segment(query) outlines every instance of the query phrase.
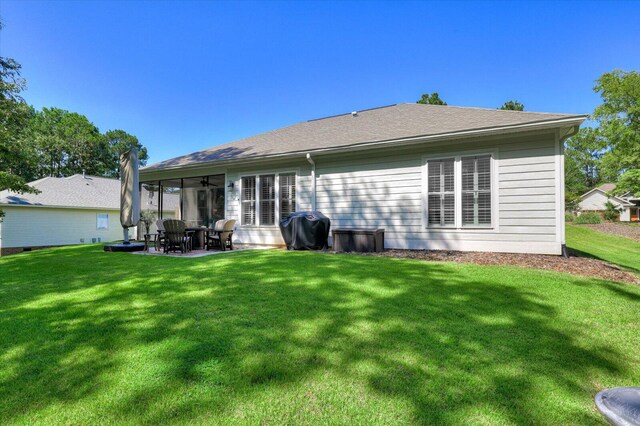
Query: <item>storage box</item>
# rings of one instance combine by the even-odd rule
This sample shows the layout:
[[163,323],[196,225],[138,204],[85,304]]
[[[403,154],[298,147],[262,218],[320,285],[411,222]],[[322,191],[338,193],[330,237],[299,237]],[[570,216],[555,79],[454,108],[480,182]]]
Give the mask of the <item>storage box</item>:
[[332,231],[333,239],[333,249],[337,252],[380,252],[384,250],[384,229],[335,229]]

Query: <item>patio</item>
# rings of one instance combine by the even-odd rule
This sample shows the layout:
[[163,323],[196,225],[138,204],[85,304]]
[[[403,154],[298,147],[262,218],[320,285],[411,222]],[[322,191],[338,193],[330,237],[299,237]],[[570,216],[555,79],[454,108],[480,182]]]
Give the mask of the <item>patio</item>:
[[[140,183],[141,195],[141,202],[140,211],[155,214],[156,219],[176,219],[183,220],[188,228],[213,227],[216,221],[225,218],[226,191],[224,174],[217,174],[183,178],[176,178],[164,180],[145,181]],[[157,228],[154,222],[148,232],[156,234]],[[142,239],[143,230],[141,226],[138,238]]]

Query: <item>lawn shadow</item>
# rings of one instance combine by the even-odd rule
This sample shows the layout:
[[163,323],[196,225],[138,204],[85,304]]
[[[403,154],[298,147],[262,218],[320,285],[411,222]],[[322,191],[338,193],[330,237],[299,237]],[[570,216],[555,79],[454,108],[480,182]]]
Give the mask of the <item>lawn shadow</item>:
[[[121,422],[193,421],[212,418],[252,422],[291,422],[286,406],[278,408],[273,394],[297,386],[294,395],[325,374],[332,380],[358,383],[344,389],[344,401],[356,401],[349,410],[357,411],[359,391],[378,400],[408,404],[410,413],[402,421],[434,424],[453,423],[476,413],[495,412],[506,423],[523,424],[546,415],[539,384],[543,383],[574,402],[590,399],[594,390],[588,378],[594,374],[623,375],[625,370],[614,347],[583,346],[575,341],[581,330],[558,326],[559,310],[542,295],[490,274],[478,278],[479,267],[367,257],[279,252],[245,252],[193,259],[180,259],[99,252],[101,247],[86,247],[36,253],[0,265],[9,278],[0,289],[1,312],[0,353],[5,372],[0,377],[0,393],[5,396],[0,413],[7,421],[22,419],[55,404],[94,405],[94,417]],[[582,424],[597,422],[597,414],[579,409],[579,403],[555,407],[558,422],[569,419]],[[266,413],[238,409],[254,399],[276,406]],[[307,413],[310,418],[336,420],[321,410]],[[636,302],[638,296],[620,289],[620,295]],[[325,393],[313,395],[331,407]]]

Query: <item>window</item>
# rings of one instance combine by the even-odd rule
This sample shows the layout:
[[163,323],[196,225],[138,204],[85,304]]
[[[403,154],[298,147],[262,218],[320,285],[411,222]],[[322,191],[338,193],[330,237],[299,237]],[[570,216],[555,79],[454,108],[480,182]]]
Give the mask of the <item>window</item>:
[[109,215],[105,213],[98,213],[97,216],[97,230],[107,230],[108,228],[108,217]]
[[445,159],[447,160],[428,161],[428,197],[427,201],[428,209],[428,224],[435,226],[455,226],[455,194],[454,189],[455,185],[454,176],[454,159]]
[[275,173],[256,176],[241,177],[241,225],[273,226],[296,210],[296,178],[295,173],[285,173],[279,174]]
[[280,174],[279,177],[280,194],[279,192],[280,200],[280,218],[281,220],[287,217],[291,213],[295,212],[296,207],[295,205],[296,189],[295,174]]
[[250,177],[242,177],[241,194],[241,217],[243,225],[254,225],[256,220],[256,177],[252,176]]
[[260,225],[275,225],[275,175],[260,175]]
[[491,187],[490,156],[483,156],[481,157],[466,157],[462,159],[462,225],[491,225]]
[[425,214],[426,218],[425,223],[430,227],[470,228],[488,228],[492,226],[492,155],[479,155],[477,156],[465,156],[446,159],[428,160],[426,164],[427,179],[425,199],[426,207]]

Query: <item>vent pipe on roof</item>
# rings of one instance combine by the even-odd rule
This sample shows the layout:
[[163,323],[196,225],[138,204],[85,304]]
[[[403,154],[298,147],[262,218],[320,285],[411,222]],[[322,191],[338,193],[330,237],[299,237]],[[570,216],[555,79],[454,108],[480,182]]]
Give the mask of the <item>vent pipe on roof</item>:
[[356,111],[354,111],[350,114],[354,117],[357,117],[358,116],[358,112]]
[[82,171],[82,175],[83,179],[86,179],[86,171],[84,168]]

